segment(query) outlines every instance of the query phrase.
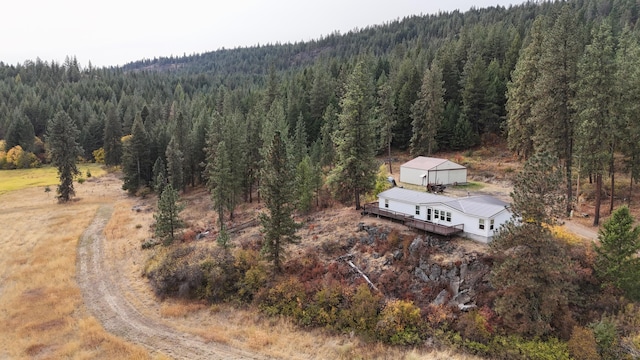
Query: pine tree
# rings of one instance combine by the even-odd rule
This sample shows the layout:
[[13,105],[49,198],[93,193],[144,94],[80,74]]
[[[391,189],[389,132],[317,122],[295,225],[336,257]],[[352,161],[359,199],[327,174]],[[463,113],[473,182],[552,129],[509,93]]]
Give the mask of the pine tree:
[[60,181],[57,190],[57,197],[59,202],[68,202],[75,194],[73,183],[73,178],[80,173],[76,165],[77,157],[81,154],[81,150],[77,142],[79,132],[73,119],[63,111],[59,111],[52,120],[48,123],[47,130],[47,139],[50,149],[51,162],[57,167]]
[[175,137],[172,136],[165,153],[167,161],[168,179],[174,189],[182,189],[184,186],[184,178],[183,167],[185,162],[183,153],[179,148]]
[[183,206],[178,203],[179,199],[178,193],[172,186],[170,182],[164,189],[158,201],[158,209],[153,218],[156,220],[155,231],[155,235],[161,239],[166,246],[174,242],[176,230],[183,226],[183,222],[179,217],[179,213],[183,210]]
[[153,173],[154,189],[155,192],[160,195],[163,191],[167,183],[167,171],[162,157],[158,157],[154,163],[152,173]]
[[259,216],[264,236],[264,242],[262,251],[268,261],[272,261],[276,272],[280,272],[285,253],[284,245],[298,242],[299,238],[296,233],[300,226],[293,218],[293,214],[295,207],[294,195],[295,179],[287,152],[287,147],[282,138],[280,132],[276,131],[272,141],[267,148],[265,159],[265,165],[262,170],[260,187],[261,195],[264,200],[266,211]]
[[616,57],[616,91],[617,103],[614,108],[620,119],[620,127],[626,130],[621,133],[621,149],[625,157],[624,161],[626,171],[628,171],[630,180],[628,197],[630,200],[633,192],[633,183],[640,181],[640,121],[637,121],[637,115],[640,111],[640,47],[633,32],[629,28],[625,28],[621,34]]
[[391,146],[393,139],[393,130],[396,124],[396,112],[391,84],[383,72],[378,81],[378,88],[377,93],[378,99],[378,103],[375,111],[377,126],[379,130],[380,143],[379,148],[387,151],[389,171],[392,174],[391,153]]
[[594,28],[593,39],[591,44],[587,46],[578,68],[579,79],[576,85],[577,91],[574,106],[579,120],[577,141],[577,145],[580,150],[583,169],[596,177],[594,226],[599,225],[602,184],[602,178],[608,163],[611,171],[613,166],[613,156],[616,149],[619,136],[614,107],[616,102],[615,93],[615,57],[613,39],[610,26],[606,21],[598,28]]
[[141,118],[140,114],[136,115],[133,125],[131,136],[126,139],[123,146],[123,174],[124,176],[122,188],[133,194],[141,187],[147,185],[151,179],[151,166],[149,143],[149,137]]
[[629,298],[634,301],[640,301],[640,260],[636,255],[640,249],[640,226],[633,226],[634,219],[630,212],[628,207],[624,206],[613,212],[611,218],[604,223],[598,235],[599,243],[596,247],[597,258],[595,264],[596,273],[603,282],[610,284],[624,291]]
[[469,148],[478,144],[479,137],[484,131],[487,126],[486,112],[487,102],[487,90],[489,83],[487,75],[487,68],[481,56],[475,55],[466,62],[462,80],[463,87],[462,92],[462,105],[460,117],[470,124],[473,136],[468,139],[469,143],[465,144],[462,148]]
[[531,109],[531,115],[532,126],[535,130],[533,138],[535,151],[549,151],[565,164],[565,170],[566,202],[565,207],[566,215],[571,211],[572,203],[572,177],[575,135],[575,115],[571,105],[575,96],[574,85],[576,78],[576,70],[581,48],[577,26],[578,22],[569,4],[563,6],[554,24],[547,32],[542,45],[542,51],[538,68],[538,76],[532,87],[535,100]]
[[534,93],[531,89],[532,84],[534,84],[538,76],[538,68],[542,49],[543,35],[543,27],[544,17],[539,17],[534,21],[529,35],[530,39],[528,44],[521,53],[512,76],[512,81],[508,83],[507,101],[506,105],[507,115],[508,147],[513,151],[523,158],[526,159],[532,155],[534,151],[533,136],[535,130],[532,124],[532,109],[536,100]]
[[304,120],[301,113],[297,121],[294,134],[292,143],[292,147],[293,163],[298,165],[302,160],[302,159],[308,155],[307,136]]
[[232,163],[227,151],[227,146],[225,141],[221,141],[217,146],[215,153],[215,157],[212,164],[209,169],[208,178],[208,186],[214,206],[218,214],[218,219],[220,227],[224,225],[224,217],[225,211],[229,212],[231,219],[236,204],[234,200],[233,189],[233,184],[234,180],[231,173]]
[[514,181],[512,210],[515,218],[503,226],[490,244],[496,258],[491,275],[491,283],[498,293],[493,306],[508,331],[530,337],[550,335],[559,322],[569,310],[570,296],[575,287],[572,283],[575,277],[574,266],[562,243],[553,237],[546,224],[552,224],[557,211],[563,209],[564,201],[561,185],[563,175],[556,159],[546,154],[540,153],[530,158]]
[[356,209],[360,209],[361,196],[373,189],[377,170],[375,159],[375,137],[372,129],[371,116],[374,88],[369,69],[364,61],[359,61],[349,78],[346,85],[346,92],[341,101],[342,110],[339,116],[339,126],[334,138],[337,149],[337,161],[336,166],[331,173],[331,182],[336,195],[346,201],[348,196],[352,196]]
[[295,177],[296,177],[295,187],[295,191],[297,203],[297,209],[302,213],[308,213],[310,210],[313,203],[313,198],[315,187],[315,167],[312,166],[310,157],[307,154],[297,165]]
[[5,146],[8,150],[16,146],[20,146],[24,151],[29,152],[33,151],[35,135],[33,125],[20,109],[15,109],[12,114],[4,139],[6,142]]
[[441,71],[437,64],[433,63],[430,69],[426,70],[423,77],[421,89],[418,98],[411,108],[412,112],[412,122],[413,134],[411,138],[410,151],[413,156],[424,155],[431,155],[437,148],[436,135],[442,121],[444,110],[444,90]]

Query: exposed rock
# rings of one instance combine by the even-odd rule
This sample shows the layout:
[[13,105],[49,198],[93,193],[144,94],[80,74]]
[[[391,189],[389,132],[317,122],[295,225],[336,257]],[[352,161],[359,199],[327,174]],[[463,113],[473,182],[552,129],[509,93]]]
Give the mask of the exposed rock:
[[440,292],[436,297],[432,303],[434,305],[443,305],[446,301],[446,299],[448,295],[448,293],[446,289],[444,289],[440,291]]
[[402,259],[403,255],[403,251],[399,249],[393,252],[393,257],[395,260],[399,260]]
[[429,276],[419,267],[416,267],[415,271],[414,272],[415,276],[417,277],[424,282],[430,282]]
[[424,245],[424,241],[420,235],[413,240],[408,249],[410,254],[415,256]]
[[437,264],[433,264],[431,267],[431,271],[429,277],[432,281],[438,281],[441,274],[441,267]]

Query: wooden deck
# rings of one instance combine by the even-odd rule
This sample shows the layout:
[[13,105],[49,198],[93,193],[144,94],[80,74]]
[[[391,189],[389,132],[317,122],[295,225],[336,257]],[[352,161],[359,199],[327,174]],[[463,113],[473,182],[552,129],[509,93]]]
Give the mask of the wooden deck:
[[440,235],[449,236],[462,232],[464,229],[464,225],[460,224],[452,226],[443,225],[417,219],[412,216],[394,211],[379,208],[378,203],[370,203],[363,206],[362,215],[374,215],[398,221],[411,228],[422,230],[426,232],[432,233]]

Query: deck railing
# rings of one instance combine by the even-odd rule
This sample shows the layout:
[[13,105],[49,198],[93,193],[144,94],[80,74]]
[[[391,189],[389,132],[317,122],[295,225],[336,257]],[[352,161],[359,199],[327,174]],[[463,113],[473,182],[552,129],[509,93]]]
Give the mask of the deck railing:
[[406,226],[432,233],[448,236],[464,231],[464,224],[459,224],[451,226],[444,225],[417,219],[410,215],[391,210],[380,208],[377,203],[368,203],[363,206],[362,215],[375,215],[400,221]]

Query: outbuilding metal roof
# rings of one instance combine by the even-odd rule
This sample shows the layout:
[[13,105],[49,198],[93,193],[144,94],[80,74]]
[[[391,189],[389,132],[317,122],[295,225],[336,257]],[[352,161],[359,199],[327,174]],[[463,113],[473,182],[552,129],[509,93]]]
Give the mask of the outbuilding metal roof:
[[446,159],[419,156],[401,165],[401,167],[405,167],[414,169],[429,170],[438,169],[442,170],[465,169],[464,166],[448,160]]
[[462,198],[456,198],[424,192],[395,187],[378,194],[379,198],[394,200],[417,205],[442,205],[450,207],[464,213],[477,217],[488,218],[493,216],[504,210],[509,206],[509,204],[492,196],[486,195],[471,196]]

